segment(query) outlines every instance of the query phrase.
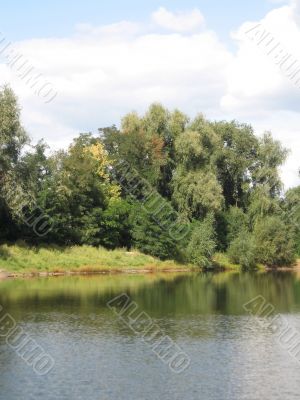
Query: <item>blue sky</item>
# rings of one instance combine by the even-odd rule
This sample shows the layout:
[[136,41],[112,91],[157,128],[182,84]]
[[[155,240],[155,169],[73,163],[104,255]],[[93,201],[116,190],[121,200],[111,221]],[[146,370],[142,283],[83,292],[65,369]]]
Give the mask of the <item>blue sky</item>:
[[0,16],[0,31],[8,36],[13,40],[18,40],[42,37],[55,37],[70,36],[74,31],[74,26],[82,22],[96,25],[110,24],[122,20],[134,20],[141,21],[146,20],[151,12],[162,6],[173,11],[199,8],[205,16],[208,28],[214,30],[223,40],[228,42],[230,31],[239,27],[246,20],[259,20],[274,7],[274,3],[268,0],[167,0],[159,0],[145,1],[131,0],[121,1],[111,0],[107,1],[95,0],[74,1],[68,0],[54,0],[45,2],[34,0],[19,1],[18,0],[2,1]]

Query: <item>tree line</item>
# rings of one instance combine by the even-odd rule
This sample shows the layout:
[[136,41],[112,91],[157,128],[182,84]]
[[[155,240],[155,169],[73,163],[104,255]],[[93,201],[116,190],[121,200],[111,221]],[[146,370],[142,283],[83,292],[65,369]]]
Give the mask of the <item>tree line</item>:
[[[20,121],[20,110],[16,96],[8,86],[0,90],[0,242],[24,241],[29,244],[52,244],[67,246],[86,244],[112,249],[122,247],[129,249],[135,248],[145,253],[164,259],[172,259],[205,267],[211,267],[214,252],[227,252],[231,260],[246,269],[254,268],[259,262],[271,266],[291,265],[300,253],[300,186],[284,192],[279,170],[289,153],[268,131],[261,137],[255,136],[252,126],[234,121],[209,121],[201,113],[192,120],[179,110],[170,111],[159,104],[152,104],[143,117],[133,112],[124,116],[119,129],[115,126],[100,128],[97,135],[83,133],[74,139],[68,149],[52,152],[44,141],[32,144]],[[159,199],[173,210],[177,225],[189,227],[186,234],[178,240],[157,219],[147,201],[141,187],[135,187],[134,195],[128,192],[124,183],[129,178],[122,176],[116,166],[125,163],[156,193]],[[51,220],[51,230],[45,235],[37,235],[29,224],[20,217],[20,206],[26,214],[38,208]],[[21,196],[11,196],[12,189],[27,199],[22,202],[15,200]]]

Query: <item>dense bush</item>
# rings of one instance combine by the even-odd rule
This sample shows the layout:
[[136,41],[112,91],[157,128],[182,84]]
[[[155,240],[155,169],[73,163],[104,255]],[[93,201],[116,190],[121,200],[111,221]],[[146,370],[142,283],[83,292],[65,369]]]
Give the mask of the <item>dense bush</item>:
[[212,215],[209,215],[202,223],[198,223],[194,226],[186,251],[186,258],[188,262],[202,267],[208,268],[212,266],[211,260],[214,253],[216,249],[216,241],[215,236],[214,221]]
[[247,270],[256,268],[257,263],[256,244],[253,235],[249,232],[243,229],[238,235],[231,243],[228,252],[230,259],[233,263],[241,265],[242,268]]
[[253,233],[254,235],[257,253],[257,257],[260,262],[268,266],[284,266],[291,265],[295,260],[295,244],[294,233],[290,226],[285,223],[280,217],[274,216],[267,217],[258,221],[255,225]]
[[176,241],[171,237],[167,229],[162,228],[148,211],[144,207],[137,203],[134,206],[131,212],[131,218],[130,218],[132,229],[131,233],[133,239],[132,243],[133,247],[147,254],[163,259],[176,259],[179,254]]
[[287,223],[293,226],[295,235],[296,249],[296,253],[300,258],[300,186],[289,190],[286,194],[285,203],[284,201],[285,216]]
[[224,214],[226,223],[227,243],[227,247],[234,240],[239,236],[239,234],[247,229],[248,221],[247,215],[244,213],[242,209],[235,206],[231,206]]
[[129,217],[131,210],[131,205],[127,201],[120,199],[115,200],[111,201],[106,210],[102,214],[100,220],[97,222],[100,226],[98,234],[99,239],[101,245],[105,247],[110,249],[121,248],[125,248],[130,249],[132,240],[131,235],[131,226],[129,221]]

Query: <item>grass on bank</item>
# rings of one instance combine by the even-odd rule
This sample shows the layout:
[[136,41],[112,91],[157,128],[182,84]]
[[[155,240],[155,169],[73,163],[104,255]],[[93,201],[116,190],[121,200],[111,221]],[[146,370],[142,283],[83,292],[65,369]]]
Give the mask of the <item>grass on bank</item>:
[[150,270],[179,269],[188,269],[188,266],[180,265],[172,261],[162,261],[156,258],[141,253],[137,251],[127,251],[123,249],[109,250],[100,247],[96,248],[89,246],[81,246],[63,247],[51,245],[52,246],[45,246],[31,247],[25,244],[17,244],[11,245],[5,244],[0,246],[0,270],[12,273],[28,273],[51,272],[99,272],[104,271],[145,269]]
[[215,253],[215,255],[213,257],[213,264],[218,268],[223,268],[227,270],[231,270],[240,271],[240,266],[231,262],[227,254],[223,253]]
[[[6,244],[0,245],[0,271],[4,271],[10,273],[23,274],[40,273],[44,272],[53,273],[59,273],[76,272],[89,273],[105,271],[118,272],[151,270],[156,271],[179,270],[186,271],[200,269],[194,266],[179,264],[172,260],[166,261],[162,261],[154,257],[143,254],[136,250],[128,252],[124,249],[108,250],[101,247],[97,248],[85,245],[81,246],[62,247],[53,245],[33,247],[21,242],[20,242],[16,244]],[[232,263],[226,253],[216,253],[213,258],[212,269],[218,270],[241,271],[240,265]],[[258,265],[257,269],[261,271],[265,270],[264,265]],[[298,267],[300,267],[300,260],[298,260]]]
[[[239,264],[235,264],[231,262],[229,256],[225,253],[216,253],[213,258],[213,263],[215,267],[222,269],[234,271],[241,271],[241,267]],[[265,266],[261,264],[257,264],[256,270],[263,271],[265,270]]]

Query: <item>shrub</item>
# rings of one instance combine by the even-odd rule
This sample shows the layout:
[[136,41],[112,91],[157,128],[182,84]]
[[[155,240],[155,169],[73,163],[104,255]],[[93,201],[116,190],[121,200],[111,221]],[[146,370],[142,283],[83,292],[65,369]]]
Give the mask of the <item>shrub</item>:
[[99,237],[99,241],[100,245],[110,249],[121,248],[125,248],[125,246],[128,250],[131,246],[131,237],[130,233],[131,225],[130,227],[129,217],[131,209],[131,205],[125,200],[121,199],[115,199],[111,200],[106,210],[102,214],[99,220],[100,229],[97,235]]
[[254,230],[254,234],[257,252],[258,261],[268,266],[287,266],[292,265],[295,260],[295,255],[296,251],[295,247],[294,232],[290,225],[284,223],[278,216],[274,216],[270,217],[266,217],[262,220],[259,220],[255,225]]
[[241,232],[246,230],[247,226],[247,216],[243,211],[242,209],[235,206],[231,206],[227,212],[225,213],[225,217],[227,224],[227,243],[229,246],[231,242],[238,237]]
[[228,254],[230,259],[233,263],[238,264],[244,269],[249,270],[255,268],[257,264],[256,259],[256,248],[255,241],[252,235],[248,231],[244,230],[239,233],[239,234],[232,242],[228,250]]
[[174,259],[178,258],[177,242],[168,234],[168,229],[164,229],[159,226],[158,222],[154,220],[149,212],[147,212],[141,205],[137,204],[132,209],[130,221],[131,221],[132,229],[133,246],[142,252],[159,258],[163,260],[166,259]]
[[207,268],[211,266],[211,261],[212,257],[215,252],[216,248],[216,243],[214,225],[214,218],[210,215],[201,223],[197,223],[194,228],[192,232],[191,237],[187,246],[186,255],[187,261],[198,266],[202,267]]

